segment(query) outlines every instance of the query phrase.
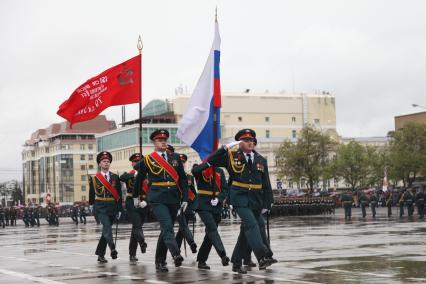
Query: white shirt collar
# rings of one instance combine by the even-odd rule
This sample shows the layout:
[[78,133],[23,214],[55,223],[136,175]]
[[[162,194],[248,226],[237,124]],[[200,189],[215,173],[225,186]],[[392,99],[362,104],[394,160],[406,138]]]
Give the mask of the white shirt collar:
[[168,160],[168,156],[167,151],[161,152],[162,151],[157,151],[158,154],[161,158],[164,153],[166,160]]
[[254,161],[254,152],[253,151],[249,153],[244,153],[244,157],[246,158],[246,161],[248,161],[248,157],[246,156],[250,155],[252,162]]
[[110,171],[106,172],[106,173],[102,171],[101,170],[101,174],[104,176],[107,175],[109,179],[110,175]]

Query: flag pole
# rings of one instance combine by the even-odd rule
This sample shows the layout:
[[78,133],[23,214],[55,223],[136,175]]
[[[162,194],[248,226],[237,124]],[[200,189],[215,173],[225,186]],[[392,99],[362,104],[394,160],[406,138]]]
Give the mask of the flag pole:
[[[213,142],[212,153],[216,151],[217,149],[217,138],[218,134],[217,123],[217,108],[213,102]],[[216,181],[216,172],[214,166],[213,168],[211,180],[213,195],[212,194],[212,199],[216,198],[217,196],[216,197],[217,194],[215,185]],[[217,7],[216,5],[215,12],[215,23],[217,23]]]
[[139,81],[139,151],[141,155],[142,153],[142,107],[142,58],[141,60],[143,45],[140,34],[138,40],[137,48],[139,52],[140,58],[140,75],[141,77]]

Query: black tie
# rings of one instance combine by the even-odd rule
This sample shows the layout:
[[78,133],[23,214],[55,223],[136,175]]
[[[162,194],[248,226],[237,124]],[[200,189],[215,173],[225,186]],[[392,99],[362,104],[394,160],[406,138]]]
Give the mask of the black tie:
[[109,175],[105,174],[105,179],[109,182],[108,176]]
[[161,154],[164,160],[166,160],[166,158],[165,153],[163,153]]
[[248,164],[250,168],[252,167],[253,163],[252,162],[251,155],[249,154],[247,154]]

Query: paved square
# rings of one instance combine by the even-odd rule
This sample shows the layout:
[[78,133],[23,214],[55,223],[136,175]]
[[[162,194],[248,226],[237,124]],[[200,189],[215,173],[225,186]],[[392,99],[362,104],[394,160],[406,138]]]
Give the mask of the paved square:
[[[8,227],[0,230],[0,283],[136,283],[310,283],[426,283],[426,222],[415,217],[411,220],[405,217],[401,220],[396,216],[396,208],[392,218],[385,217],[386,211],[380,207],[378,217],[374,220],[369,216],[363,220],[358,209],[354,210],[352,221],[345,221],[342,210],[338,208],[335,215],[321,216],[287,217],[274,218],[271,222],[271,240],[272,248],[279,262],[263,272],[254,267],[247,275],[239,275],[232,272],[231,266],[222,267],[216,253],[213,249],[207,263],[211,266],[210,272],[196,269],[196,257],[187,246],[187,256],[181,268],[175,268],[170,256],[168,260],[169,273],[155,273],[154,256],[156,241],[159,233],[157,223],[147,223],[144,227],[148,245],[147,253],[142,256],[138,250],[139,263],[131,264],[128,259],[128,248],[130,225],[120,224],[117,248],[120,257],[113,262],[107,253],[108,264],[98,264],[94,253],[100,233],[101,227],[94,222],[91,216],[87,225],[74,225],[69,218],[62,218],[60,227],[49,227],[45,223],[39,228],[25,228],[20,219],[17,227]],[[220,230],[228,255],[231,255],[239,229],[239,220],[224,220]],[[201,244],[204,228],[197,222],[195,237],[197,244]]]

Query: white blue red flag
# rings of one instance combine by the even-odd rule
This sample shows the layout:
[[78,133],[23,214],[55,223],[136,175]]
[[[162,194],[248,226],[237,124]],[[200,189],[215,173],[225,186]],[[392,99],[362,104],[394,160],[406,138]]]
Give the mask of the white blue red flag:
[[[199,155],[202,161],[217,148],[218,141],[220,137],[220,115],[221,101],[220,78],[219,63],[220,65],[220,45],[221,41],[219,33],[219,29],[217,21],[215,23],[215,32],[213,44],[205,66],[192,95],[188,102],[186,110],[180,122],[177,133],[177,137],[186,144],[192,147]],[[216,114],[216,122],[214,117]]]

